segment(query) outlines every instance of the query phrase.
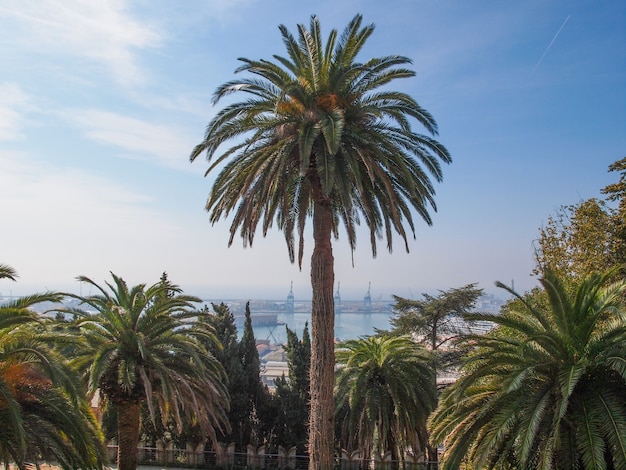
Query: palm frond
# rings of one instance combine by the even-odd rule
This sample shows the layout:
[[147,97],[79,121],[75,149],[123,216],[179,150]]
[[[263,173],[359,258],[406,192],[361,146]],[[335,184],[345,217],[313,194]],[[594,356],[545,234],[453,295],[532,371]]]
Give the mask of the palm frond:
[[[626,381],[623,375],[626,344],[623,297],[614,294],[622,291],[626,283],[610,284],[611,274],[591,274],[572,292],[552,273],[547,271],[542,283],[547,294],[548,304],[535,303],[511,291],[519,301],[499,315],[469,314],[467,318],[493,321],[498,326],[486,335],[470,335],[466,342],[474,348],[466,360],[463,373],[457,382],[444,392],[438,408],[428,422],[434,440],[445,441],[443,469],[456,468],[465,454],[477,466],[515,465],[521,468],[541,468],[549,470],[557,468],[607,468],[609,460],[618,467],[624,463],[624,433],[626,429],[626,403],[616,397],[626,394]],[[504,444],[500,438],[507,439],[509,444]]]

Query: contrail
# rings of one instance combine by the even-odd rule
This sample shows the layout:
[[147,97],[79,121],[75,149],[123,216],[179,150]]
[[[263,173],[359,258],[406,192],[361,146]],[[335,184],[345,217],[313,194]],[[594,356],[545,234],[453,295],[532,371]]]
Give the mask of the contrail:
[[559,35],[563,29],[570,18],[571,14],[566,17],[564,21],[558,30],[545,50],[537,63],[535,64],[534,69],[535,71],[539,66],[544,58],[551,48]]

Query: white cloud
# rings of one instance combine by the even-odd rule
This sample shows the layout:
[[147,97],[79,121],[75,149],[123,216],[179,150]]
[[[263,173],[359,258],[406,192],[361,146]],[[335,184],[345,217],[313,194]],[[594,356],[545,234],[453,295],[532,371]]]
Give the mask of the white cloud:
[[[0,234],[0,245],[4,252],[0,261],[14,267],[20,275],[20,282],[0,289],[12,289],[15,296],[48,289],[76,291],[79,287],[73,280],[78,275],[87,275],[99,283],[110,278],[109,271],[115,272],[131,284],[156,282],[163,271],[168,271],[173,282],[195,288],[188,293],[210,293],[214,296],[224,295],[221,289],[229,285],[231,291],[242,283],[252,285],[256,296],[279,274],[283,288],[287,288],[290,280],[308,279],[308,269],[301,273],[289,263],[282,237],[278,232],[264,240],[260,235],[253,250],[244,250],[239,242],[228,250],[227,245],[228,232],[225,223],[212,228],[206,215],[199,210],[187,215],[182,207],[171,211],[161,207],[151,195],[89,172],[70,167],[54,166],[23,153],[0,151],[0,220],[4,221]],[[276,260],[277,250],[281,256]]]
[[[107,111],[92,109],[90,110],[71,110],[61,113],[64,117],[80,127],[88,138],[98,143],[118,147],[130,153],[131,158],[155,162],[162,166],[185,170],[191,170],[187,157],[192,146],[193,139],[184,137],[183,132],[170,124],[157,124],[148,122]],[[130,156],[126,152],[123,156]]]
[[25,210],[27,216],[31,216],[38,221],[32,223],[39,225],[52,224],[59,216],[82,219],[88,224],[96,223],[98,218],[105,219],[114,214],[125,217],[128,209],[134,209],[149,202],[149,197],[130,190],[105,179],[77,169],[53,167],[45,162],[32,160],[26,154],[3,152],[0,155],[0,172],[3,176],[0,194],[0,205],[4,210],[4,216],[11,216],[14,220],[25,219],[20,211]]
[[143,75],[135,60],[135,50],[156,46],[162,39],[160,33],[153,27],[134,18],[128,13],[125,0],[22,0],[7,6],[0,6],[0,17],[5,17],[13,20],[24,29],[21,39],[14,39],[35,50],[39,53],[59,53],[88,58],[108,66],[118,81],[125,84],[135,84],[143,82]]
[[[102,177],[75,168],[52,166],[43,161],[33,159],[23,153],[10,153],[0,152],[0,204],[4,230],[0,230],[0,244],[4,249],[3,262],[13,265],[26,281],[33,271],[49,282],[61,281],[68,283],[78,274],[105,276],[108,269],[139,270],[151,266],[151,260],[158,251],[158,244],[181,237],[181,229],[173,219],[153,208],[151,197]],[[93,273],[95,265],[102,273]]]
[[24,110],[30,107],[30,99],[26,93],[24,93],[18,85],[11,83],[0,83],[0,141],[13,140],[18,140],[23,138],[22,129],[24,122]]

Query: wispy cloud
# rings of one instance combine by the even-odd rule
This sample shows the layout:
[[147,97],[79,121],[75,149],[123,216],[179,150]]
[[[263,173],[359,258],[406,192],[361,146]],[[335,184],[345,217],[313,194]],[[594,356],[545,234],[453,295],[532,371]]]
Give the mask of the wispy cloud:
[[[430,16],[419,18],[419,26],[414,33],[415,39],[405,45],[413,50],[404,53],[416,61],[412,67],[417,73],[417,80],[432,97],[433,89],[440,90],[443,95],[449,95],[451,86],[463,93],[489,93],[495,83],[511,86],[515,83],[510,80],[517,73],[499,66],[501,60],[512,54],[507,49],[512,37],[523,39],[527,32],[523,29],[521,17],[525,14],[517,3],[509,3],[506,7],[495,9],[483,9],[464,6],[462,13],[465,20],[455,23],[453,35],[441,15],[431,12]],[[407,15],[402,21],[408,25],[414,19]],[[493,79],[494,74],[507,76],[501,78]],[[442,77],[447,77],[449,81],[442,81]]]
[[[45,270],[48,280],[61,279],[69,281],[78,274],[83,273],[87,259],[98,259],[104,269],[112,269],[123,262],[132,263],[132,259],[124,259],[122,247],[135,247],[138,253],[155,247],[155,232],[166,238],[176,235],[180,230],[170,217],[158,212],[153,206],[153,197],[93,173],[75,168],[52,166],[44,160],[38,160],[25,153],[0,151],[0,172],[2,179],[0,186],[0,203],[2,220],[10,220],[14,229],[0,231],[0,245],[8,249],[6,262],[14,265],[26,278],[29,271]],[[67,259],[78,254],[81,260],[67,263]]]
[[24,138],[22,131],[24,123],[24,110],[29,107],[30,98],[19,86],[13,83],[0,83],[0,141],[17,140]]
[[544,51],[542,55],[536,64],[535,63],[534,69],[535,71],[539,67],[545,57],[550,50],[560,34],[569,20],[571,15],[568,15],[565,19],[556,33]]
[[38,52],[76,56],[93,60],[107,66],[118,82],[130,85],[141,83],[145,77],[136,62],[135,51],[158,45],[162,39],[161,34],[153,27],[132,17],[129,12],[125,0],[103,0],[99,1],[81,0],[21,0],[0,6],[0,17],[13,22],[21,34],[16,41]]
[[182,130],[178,129],[170,123],[164,124],[157,124],[103,110],[92,109],[90,110],[68,110],[62,113],[62,116],[79,127],[88,138],[100,144],[114,146],[125,151],[121,156],[140,160],[151,161],[162,166],[190,171],[191,167],[187,158],[192,146],[190,142],[194,142],[191,138],[187,138]]

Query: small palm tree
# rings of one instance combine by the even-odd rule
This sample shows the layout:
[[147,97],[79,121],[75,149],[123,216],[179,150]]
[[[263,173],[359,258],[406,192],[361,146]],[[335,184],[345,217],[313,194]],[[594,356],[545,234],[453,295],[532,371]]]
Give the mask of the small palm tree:
[[[283,26],[279,26],[289,57],[274,56],[275,61],[240,59],[244,64],[236,71],[250,73],[256,77],[230,81],[219,87],[214,96],[214,103],[234,93],[244,93],[247,99],[225,106],[209,124],[204,139],[191,153],[192,161],[205,152],[210,165],[207,174],[221,166],[206,205],[212,223],[234,212],[229,244],[240,233],[245,245],[252,244],[258,225],[265,236],[275,222],[285,236],[290,260],[302,264],[306,220],[312,216],[314,248],[311,258],[312,308],[311,390],[309,444],[310,468],[327,470],[333,466],[334,299],[334,262],[331,238],[338,238],[339,226],[344,224],[351,249],[355,249],[357,227],[362,220],[368,228],[372,252],[376,255],[378,239],[384,238],[390,252],[394,231],[402,238],[408,251],[407,230],[414,233],[414,213],[431,224],[430,209],[435,209],[434,190],[430,177],[440,182],[442,177],[440,162],[451,162],[446,148],[431,137],[413,132],[411,125],[413,120],[431,135],[437,135],[437,125],[433,117],[408,95],[385,88],[394,80],[415,76],[407,67],[409,58],[394,55],[357,62],[357,56],[374,30],[374,25],[362,26],[362,16],[357,14],[340,36],[332,29],[324,45],[318,18],[312,16],[309,29],[299,24],[297,39]],[[232,147],[220,150],[227,141],[236,141]]]
[[[0,461],[7,465],[12,460],[22,470],[28,461],[36,461],[40,458],[55,461],[64,468],[101,468],[103,461],[102,437],[79,380],[62,358],[49,345],[64,338],[49,332],[46,327],[50,320],[33,311],[31,307],[43,302],[60,302],[62,294],[46,293],[14,299],[0,306]],[[2,265],[0,269],[0,277],[14,279],[18,276],[12,268]]]
[[410,451],[417,455],[422,454],[428,441],[425,421],[436,405],[435,376],[430,363],[432,356],[406,336],[373,336],[342,343],[337,350],[338,373],[335,389],[337,419],[341,430],[342,440],[350,450],[360,450],[362,458],[369,459],[374,451],[380,455],[390,450],[393,460],[397,461],[404,458],[405,452]]
[[499,326],[490,334],[470,337],[476,351],[467,358],[464,373],[458,381],[444,392],[439,406],[430,421],[433,443],[444,443],[443,470],[456,469],[464,457],[477,468],[596,469],[626,469],[626,312],[623,295],[626,282],[608,283],[613,273],[588,275],[571,295],[560,279],[548,270],[541,281],[548,302],[532,302],[507,289],[520,301],[501,315],[478,314],[469,316],[473,319],[488,320]]
[[106,282],[110,292],[83,275],[77,279],[99,290],[98,294],[78,298],[84,305],[83,309],[64,310],[77,316],[76,324],[83,339],[73,359],[74,366],[85,374],[91,394],[97,391],[117,410],[118,424],[118,469],[128,470],[137,468],[137,447],[139,438],[141,402],[146,403],[154,420],[154,408],[158,407],[163,420],[173,417],[181,431],[185,415],[188,423],[195,425],[210,439],[215,440],[215,428],[227,427],[226,414],[228,399],[221,365],[205,348],[205,341],[216,341],[207,323],[197,320],[198,312],[193,309],[193,304],[201,300],[184,294],[178,287],[162,281],[148,287],[142,284],[129,288],[123,279],[112,273],[113,283]]

